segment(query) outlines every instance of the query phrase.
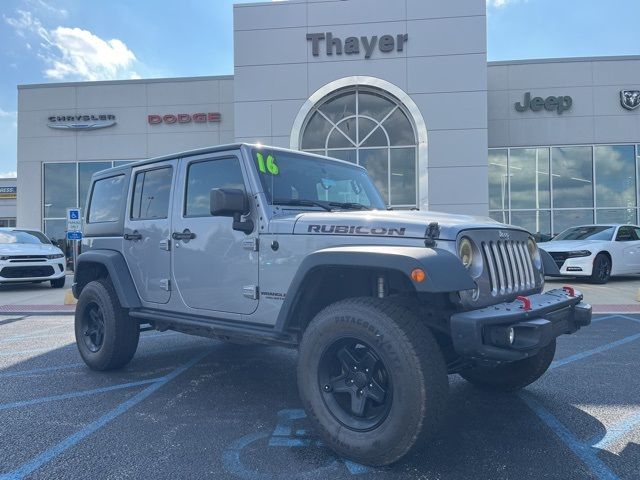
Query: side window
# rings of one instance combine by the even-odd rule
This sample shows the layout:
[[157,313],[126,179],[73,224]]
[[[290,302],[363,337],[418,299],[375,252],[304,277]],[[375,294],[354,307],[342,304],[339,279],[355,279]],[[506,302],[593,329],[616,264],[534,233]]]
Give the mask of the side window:
[[618,233],[616,237],[616,241],[621,241],[621,242],[634,240],[634,235],[631,227],[620,227],[618,231]]
[[635,236],[634,240],[640,240],[640,228],[634,227],[633,230],[635,234]]
[[114,222],[119,220],[120,216],[119,208],[121,204],[120,201],[124,193],[124,175],[118,175],[118,176],[102,179],[95,182],[93,186],[93,190],[91,194],[88,216],[88,222],[93,223]]
[[215,188],[232,188],[245,190],[245,186],[239,161],[236,157],[229,157],[220,159],[197,162],[190,164],[187,171],[187,180],[184,213],[185,216],[210,216],[210,191]]
[[168,217],[169,204],[172,175],[172,167],[165,167],[137,173],[135,177],[133,199],[131,210],[131,220],[156,219],[164,219]]

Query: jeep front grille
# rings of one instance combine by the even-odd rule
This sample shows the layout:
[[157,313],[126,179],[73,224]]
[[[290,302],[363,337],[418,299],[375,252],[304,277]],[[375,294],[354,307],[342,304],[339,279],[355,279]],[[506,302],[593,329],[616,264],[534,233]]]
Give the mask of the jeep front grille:
[[534,270],[527,246],[524,241],[489,241],[480,243],[485,264],[489,273],[491,292],[493,296],[509,294],[529,290],[535,287],[535,279]]

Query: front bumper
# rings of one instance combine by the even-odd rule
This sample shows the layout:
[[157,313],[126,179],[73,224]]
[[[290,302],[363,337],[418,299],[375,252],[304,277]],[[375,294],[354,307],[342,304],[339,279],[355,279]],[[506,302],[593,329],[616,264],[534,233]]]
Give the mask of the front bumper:
[[[525,310],[521,301],[499,304],[481,309],[454,314],[450,320],[451,336],[456,353],[466,358],[495,361],[517,361],[534,355],[560,335],[574,333],[581,327],[591,324],[592,309],[590,305],[582,302],[583,296],[577,290],[574,297],[562,289],[555,289],[542,294],[527,296],[531,303],[531,310]],[[508,333],[512,327],[514,335],[513,342],[509,342]]]
[[0,283],[15,283],[54,280],[65,276],[65,258],[54,259],[27,261],[0,261]]
[[596,256],[590,255],[592,256],[567,258],[560,269],[561,276],[591,276],[593,269],[593,263]]

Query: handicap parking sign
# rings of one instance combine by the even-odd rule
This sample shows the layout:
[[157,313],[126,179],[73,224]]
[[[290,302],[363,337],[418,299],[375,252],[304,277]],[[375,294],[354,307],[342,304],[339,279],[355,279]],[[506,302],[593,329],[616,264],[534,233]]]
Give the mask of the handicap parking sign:
[[82,238],[82,232],[76,231],[68,231],[67,234],[67,240],[81,240]]
[[[67,208],[67,222],[66,231],[69,233],[76,233],[74,232],[81,233],[82,231],[82,219],[81,212],[79,208]],[[71,239],[70,237],[67,238]]]
[[79,211],[77,210],[70,210],[69,213],[69,217],[71,220],[75,220],[79,219]]

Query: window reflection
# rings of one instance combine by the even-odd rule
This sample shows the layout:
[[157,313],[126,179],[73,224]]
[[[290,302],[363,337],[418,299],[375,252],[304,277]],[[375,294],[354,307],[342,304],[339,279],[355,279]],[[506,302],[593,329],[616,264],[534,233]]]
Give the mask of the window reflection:
[[504,210],[508,208],[508,187],[507,164],[507,158],[508,150],[491,150],[489,153],[489,208],[493,210]]
[[553,212],[554,228],[554,232],[557,233],[561,232],[570,227],[594,223],[593,210],[557,210]]
[[550,158],[548,148],[528,148],[526,149],[511,149],[509,170],[510,176],[511,209],[525,209],[550,208],[550,173],[549,168]]
[[77,207],[76,163],[45,163],[44,168],[44,214],[45,218],[66,218],[66,208]]
[[596,206],[601,207],[636,207],[636,201],[635,150],[633,146],[597,146],[594,150],[594,156],[596,172]]
[[592,147],[555,147],[553,151],[553,179],[553,194],[554,208],[593,207],[593,176],[592,153]]
[[551,237],[551,212],[548,210],[539,210],[535,211],[511,211],[511,223],[515,225],[521,226],[533,234],[537,241],[548,241]]

